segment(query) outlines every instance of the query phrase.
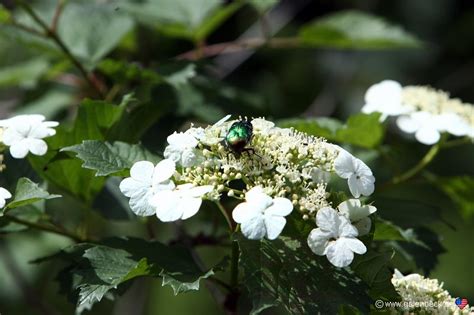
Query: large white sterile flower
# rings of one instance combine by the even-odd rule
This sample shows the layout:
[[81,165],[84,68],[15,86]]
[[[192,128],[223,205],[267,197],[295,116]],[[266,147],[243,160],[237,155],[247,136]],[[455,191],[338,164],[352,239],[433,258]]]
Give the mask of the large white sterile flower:
[[378,112],[382,114],[380,120],[383,121],[389,116],[397,116],[406,113],[410,111],[410,106],[404,105],[402,102],[402,86],[398,82],[391,80],[385,80],[381,82],[373,85],[367,90],[365,97],[365,104],[361,110],[364,113],[369,113]]
[[403,115],[397,118],[397,126],[403,131],[410,134],[414,133],[417,140],[421,143],[428,145],[432,145],[438,142],[440,138],[440,132],[448,126],[445,126],[446,121],[443,122],[443,116],[439,115],[435,115],[428,112],[420,111],[407,115]]
[[192,134],[188,133],[176,133],[176,132],[167,137],[168,145],[165,149],[164,153],[164,157],[170,159],[184,167],[190,167],[198,164],[199,158],[199,152],[195,149],[199,142]]
[[9,191],[2,187],[0,187],[0,208],[2,208],[4,207],[6,203],[6,199],[8,199],[12,197],[11,193]]
[[282,231],[286,223],[285,217],[292,212],[293,208],[292,202],[288,199],[279,197],[273,198],[264,193],[262,187],[258,186],[249,190],[245,195],[246,201],[236,206],[233,211],[232,216],[235,222],[240,223],[242,232],[246,238],[257,240],[266,237],[271,240],[276,239]]
[[56,131],[51,127],[56,127],[60,123],[53,121],[45,121],[45,117],[42,115],[20,115],[4,120],[0,120],[0,127],[4,127],[3,136],[3,140],[4,144],[10,147],[10,152],[13,157],[18,159],[23,158],[30,152],[36,155],[44,155],[47,151],[47,145],[43,138],[55,135]]
[[374,187],[375,179],[370,168],[362,161],[356,158],[340,147],[339,153],[334,162],[335,171],[340,178],[348,179],[348,183],[349,189],[353,196],[357,198],[361,195],[368,196],[374,192],[375,186]]
[[308,245],[314,253],[321,256],[325,255],[332,264],[337,267],[346,267],[351,263],[354,257],[354,253],[363,254],[366,252],[366,247],[361,241],[357,239],[358,233],[357,229],[350,223],[349,219],[342,215],[339,215],[336,210],[326,207],[321,209],[317,212],[316,219],[317,228],[311,231],[307,239]]
[[156,213],[156,208],[150,203],[150,199],[159,191],[174,189],[175,185],[171,178],[175,171],[175,161],[168,159],[164,159],[155,166],[150,161],[140,161],[135,163],[130,170],[130,177],[124,179],[120,184],[120,190],[125,196],[130,197],[129,203],[132,211],[139,216],[150,216]]
[[211,192],[213,188],[213,185],[200,186],[196,187],[190,183],[177,186],[175,190],[161,190],[152,197],[150,202],[155,208],[157,217],[164,222],[169,222],[181,219],[182,220],[188,219],[197,213],[202,203],[202,197],[207,193]]
[[376,207],[370,205],[366,205],[362,206],[360,200],[356,199],[350,199],[341,203],[337,207],[340,213],[347,217],[357,229],[359,236],[364,235],[370,232],[371,225],[371,221],[368,216],[376,212],[377,211]]

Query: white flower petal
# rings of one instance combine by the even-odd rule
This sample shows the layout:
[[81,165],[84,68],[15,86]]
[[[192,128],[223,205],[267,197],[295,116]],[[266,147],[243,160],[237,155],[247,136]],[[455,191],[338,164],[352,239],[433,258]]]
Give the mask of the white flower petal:
[[340,215],[339,220],[340,218],[340,223],[338,226],[337,236],[342,237],[344,237],[353,238],[358,236],[358,231],[355,226],[352,225],[350,221],[345,217]]
[[434,128],[430,126],[423,126],[422,128],[418,129],[418,130],[415,134],[415,138],[420,142],[427,145],[432,145],[438,142],[440,138],[440,134],[439,131]]
[[187,219],[195,215],[199,210],[202,203],[202,199],[201,198],[189,197],[185,197],[183,198],[182,198],[179,204],[180,211],[183,213],[181,217],[182,221],[183,220]]
[[336,173],[339,177],[347,179],[348,178],[353,174],[355,170],[353,162],[354,158],[351,154],[344,150],[340,151],[337,157],[334,162],[335,171]]
[[365,235],[369,233],[371,228],[371,219],[368,217],[366,217],[354,223],[354,225],[356,228],[358,232],[358,235],[361,236]]
[[280,216],[269,215],[265,214],[264,219],[266,229],[267,237],[269,240],[273,240],[277,238],[281,233],[283,230],[286,223],[286,219],[285,218]]
[[291,213],[293,209],[293,205],[291,201],[289,199],[285,198],[278,197],[273,199],[273,205],[272,205],[266,209],[265,214],[282,216],[286,216]]
[[221,119],[212,126],[217,127],[221,125],[228,120],[231,116],[230,114],[228,115],[227,115]]
[[153,195],[152,189],[145,187],[134,191],[130,198],[129,203],[131,209],[136,215],[141,216],[150,216],[155,214],[155,209],[150,202],[150,199]]
[[11,156],[17,159],[20,159],[25,158],[29,151],[28,144],[26,139],[25,139],[11,145],[10,148],[10,152]]
[[12,197],[11,193],[6,189],[2,187],[0,187],[0,199],[8,199]]
[[266,233],[266,229],[263,215],[258,215],[253,217],[253,218],[242,223],[241,226],[242,233],[245,237],[249,239],[256,240],[262,239],[265,235]]
[[164,222],[170,222],[178,220],[183,216],[183,208],[179,206],[181,202],[179,194],[173,191],[166,191],[161,191],[151,198],[151,202],[156,209],[156,214],[159,219]]
[[211,185],[206,185],[202,186],[199,186],[190,188],[189,195],[193,197],[201,197],[210,192],[213,190],[213,186]]
[[122,180],[119,186],[120,190],[125,196],[130,197],[137,191],[144,189],[149,189],[150,187],[146,184],[140,181],[138,181],[130,177],[129,177]]
[[177,163],[180,161],[181,157],[181,150],[175,146],[169,145],[165,148],[163,156],[167,159],[170,159]]
[[46,154],[48,148],[46,142],[40,139],[36,139],[30,138],[32,139],[27,139],[28,143],[28,147],[30,152],[35,155],[42,156]]
[[405,115],[398,117],[396,121],[397,126],[403,131],[407,133],[413,133],[417,131],[421,124],[417,121],[416,121],[409,116],[408,115]]
[[312,230],[308,236],[307,243],[308,241],[308,245],[313,252],[318,255],[325,255],[326,248],[328,244],[328,240],[334,236],[331,232],[324,231],[319,228],[317,228]]
[[329,207],[325,207],[320,209],[319,210],[316,215],[316,223],[319,228],[324,231],[333,233],[332,234],[332,235],[337,236],[338,231],[338,227],[340,220],[338,215],[336,211],[333,209]]
[[241,224],[252,219],[256,216],[261,214],[261,212],[255,209],[255,208],[251,203],[247,202],[242,202],[235,207],[232,213],[233,220],[236,222]]
[[329,260],[334,266],[339,267],[347,267],[353,260],[354,256],[354,252],[361,254],[366,253],[366,248],[364,244],[360,240],[353,238],[339,238],[339,239],[329,244],[326,250],[326,254]]
[[23,140],[24,138],[16,129],[12,128],[8,128],[4,130],[2,136],[2,141],[5,145],[10,146],[18,142]]
[[338,205],[338,210],[347,217],[353,222],[358,221],[368,216],[373,213],[377,210],[374,206],[366,205],[362,206],[360,200],[356,199],[350,199]]
[[370,195],[374,192],[375,188],[374,184],[375,178],[372,176],[359,176],[355,174],[350,177],[349,176],[348,183],[349,189],[351,193],[355,198],[359,198],[361,194],[362,195],[368,196]]
[[176,170],[176,165],[174,161],[169,159],[164,159],[158,163],[154,169],[151,174],[153,174],[153,185],[157,185],[158,184],[166,181],[170,179],[173,175]]
[[154,167],[153,163],[152,163],[148,161],[141,161],[134,163],[130,171],[131,178],[135,179],[136,180],[150,185],[151,187],[151,181],[153,173]]

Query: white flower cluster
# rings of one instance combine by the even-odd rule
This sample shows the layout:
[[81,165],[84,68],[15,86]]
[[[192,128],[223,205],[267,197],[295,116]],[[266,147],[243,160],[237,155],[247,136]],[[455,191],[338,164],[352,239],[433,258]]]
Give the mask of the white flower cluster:
[[397,314],[403,313],[404,314],[446,314],[473,314],[474,308],[467,305],[459,307],[456,302],[456,299],[452,297],[443,287],[443,283],[439,283],[437,279],[426,278],[418,274],[410,274],[405,276],[396,269],[392,278],[392,282],[395,288],[402,298],[402,302],[403,308],[394,309],[392,313]]
[[240,226],[243,235],[250,239],[276,239],[286,226],[286,217],[296,209],[295,216],[305,220],[314,218],[318,227],[313,230],[308,239],[309,246],[317,255],[326,255],[333,264],[340,268],[352,263],[353,253],[364,254],[367,248],[357,237],[369,232],[371,223],[369,215],[377,210],[372,206],[363,206],[359,199],[350,199],[340,204],[337,211],[332,208],[327,187],[332,173],[347,180],[350,192],[356,198],[373,194],[375,180],[369,167],[340,147],[327,143],[324,139],[311,136],[293,129],[276,127],[274,123],[261,118],[243,121],[250,123],[250,129],[242,132],[248,132],[251,138],[243,152],[232,151],[232,145],[226,142],[226,136],[236,123],[242,120],[229,121],[229,115],[213,125],[205,128],[191,126],[187,131],[172,134],[167,138],[168,144],[164,152],[165,159],[155,166],[151,162],[143,161],[134,164],[129,176],[121,182],[120,189],[130,200],[130,206],[133,212],[142,216],[156,215],[162,221],[172,221],[189,218],[198,212],[203,198],[218,202],[224,194],[241,201],[233,210],[232,217]]
[[378,112],[382,113],[381,120],[385,120],[389,116],[398,116],[396,122],[398,127],[403,131],[409,134],[414,134],[416,139],[423,144],[432,145],[439,141],[441,133],[446,132],[455,136],[467,136],[474,139],[474,104],[464,103],[458,99],[450,98],[448,93],[425,86],[410,86],[402,87],[398,82],[390,80],[386,80],[370,87],[365,94],[365,104],[362,109],[362,112],[367,113]]
[[[52,128],[59,125],[59,123],[54,121],[45,121],[45,117],[42,115],[19,115],[8,119],[0,120],[0,153],[6,146],[9,147],[11,156],[14,158],[19,159],[25,158],[29,152],[36,155],[44,155],[47,151],[47,145],[43,138],[55,135],[56,131]],[[0,187],[0,208],[4,207],[7,202],[4,200],[11,198],[12,196],[10,192],[4,188]],[[3,154],[0,154],[0,173],[5,167],[3,160]]]

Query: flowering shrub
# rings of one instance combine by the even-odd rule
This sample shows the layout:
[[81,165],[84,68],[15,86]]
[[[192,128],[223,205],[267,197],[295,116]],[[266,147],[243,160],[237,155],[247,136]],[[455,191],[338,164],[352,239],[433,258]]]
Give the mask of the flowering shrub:
[[[474,312],[466,294],[435,267],[451,265],[442,259],[455,255],[458,262],[470,263],[466,247],[462,257],[445,237],[450,233],[462,236],[473,215],[474,176],[470,175],[474,132],[474,106],[430,86],[404,86],[390,79],[372,85],[365,77],[356,83],[347,62],[356,55],[342,59],[332,50],[417,49],[424,44],[413,35],[377,16],[354,10],[332,13],[303,25],[294,35],[285,27],[290,37],[273,36],[277,25],[293,14],[275,1],[162,1],[31,1],[16,0],[0,6],[0,271],[0,314],[41,312],[46,314],[171,313],[207,313],[196,300],[210,306],[210,295],[220,311],[229,314],[364,314],[368,313],[441,314],[468,314]],[[317,83],[299,76],[310,68],[306,57],[293,64],[290,54],[264,71],[253,68],[246,76],[227,78],[254,51],[297,47],[325,49],[318,58],[318,69],[344,70],[337,79],[326,74]],[[241,32],[240,9],[246,17],[253,11],[259,18],[264,36],[214,44],[232,24]],[[251,61],[269,67],[267,57]],[[16,296],[12,287],[18,287],[23,296]],[[159,300],[157,309],[145,305]],[[297,1],[287,4],[297,12]],[[332,117],[318,117],[323,111]],[[253,70],[260,74],[255,82]]]

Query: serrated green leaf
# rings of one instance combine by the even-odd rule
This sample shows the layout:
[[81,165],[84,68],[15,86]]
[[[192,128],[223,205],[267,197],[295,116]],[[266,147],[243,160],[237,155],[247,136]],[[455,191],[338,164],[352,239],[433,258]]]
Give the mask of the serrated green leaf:
[[364,312],[368,311],[371,301],[367,294],[368,287],[356,276],[348,270],[336,268],[328,263],[325,257],[320,257],[311,252],[306,244],[284,237],[270,242],[266,240],[258,241],[247,240],[241,236],[237,236],[241,252],[240,265],[244,273],[242,281],[249,293],[249,297],[253,302],[253,308],[250,314],[257,314],[270,307],[279,305],[283,306],[292,314],[336,314],[341,304],[353,305]]
[[412,35],[405,31],[400,27],[390,23],[379,17],[367,13],[351,10],[335,13],[318,19],[302,27],[299,32],[299,37],[303,43],[311,46],[322,47],[328,47],[341,49],[379,49],[402,48],[415,48],[421,46],[421,42]]
[[95,140],[85,140],[80,144],[63,148],[61,151],[77,152],[77,157],[84,161],[82,167],[96,171],[96,176],[105,176],[119,172],[131,168],[134,162],[145,160],[154,162],[159,161],[159,157],[149,152],[142,145],[134,145],[119,141],[111,143]]
[[227,259],[208,270],[202,270],[195,262],[190,252],[185,248],[178,246],[168,246],[158,242],[148,242],[142,239],[132,238],[112,238],[104,241],[100,244],[79,244],[69,247],[54,255],[36,260],[36,263],[59,259],[71,263],[66,269],[68,273],[62,273],[62,283],[72,285],[71,292],[78,290],[78,309],[88,309],[95,303],[101,301],[105,294],[125,282],[140,276],[162,277],[164,285],[171,286],[175,294],[192,290],[198,290],[200,280],[204,279],[223,269],[226,264]]
[[429,250],[428,246],[419,240],[413,228],[403,229],[399,227],[389,221],[378,218],[375,223],[375,229],[374,233],[373,240],[378,241],[403,241],[416,244]]
[[38,201],[43,200],[52,199],[62,197],[59,195],[49,194],[47,191],[39,187],[38,185],[27,178],[20,178],[17,183],[16,189],[14,195],[14,199],[6,205],[6,209],[11,209],[20,207],[34,203]]

